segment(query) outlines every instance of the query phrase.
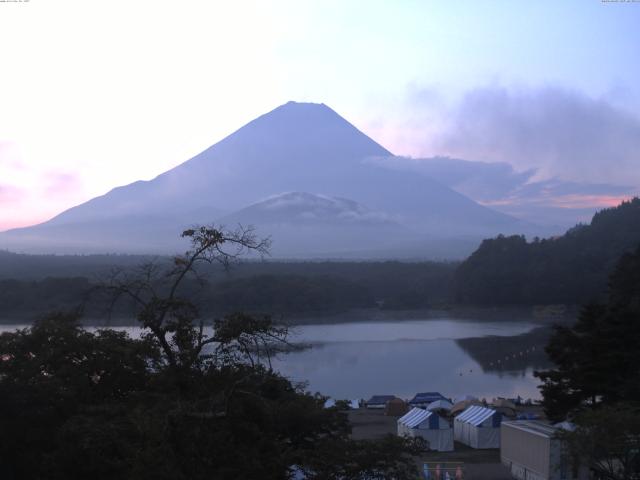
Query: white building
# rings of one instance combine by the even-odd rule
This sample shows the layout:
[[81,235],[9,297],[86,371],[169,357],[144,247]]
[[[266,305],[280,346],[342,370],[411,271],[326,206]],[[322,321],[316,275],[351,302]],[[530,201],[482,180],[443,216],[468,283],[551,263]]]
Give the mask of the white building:
[[420,437],[428,441],[430,450],[443,451],[454,451],[453,438],[453,432],[448,421],[444,419],[434,412],[425,410],[418,408],[414,408],[403,416],[397,420],[397,431],[399,436]]
[[501,462],[510,470],[513,477],[519,480],[585,480],[589,478],[588,469],[583,467],[574,468],[571,462],[563,451],[562,441],[556,436],[560,429],[540,421],[530,420],[502,421],[501,430]]
[[454,439],[473,448],[481,449],[500,448],[500,424],[503,416],[497,411],[481,406],[470,406],[454,419]]

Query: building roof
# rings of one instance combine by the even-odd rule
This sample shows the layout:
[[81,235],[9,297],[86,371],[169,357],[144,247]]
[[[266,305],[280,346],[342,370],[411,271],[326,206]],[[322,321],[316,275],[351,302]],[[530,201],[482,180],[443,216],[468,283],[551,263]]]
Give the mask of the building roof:
[[403,424],[410,428],[414,428],[426,421],[429,421],[431,427],[430,417],[434,416],[437,421],[437,416],[434,412],[418,408],[414,408],[399,419],[398,418],[398,422]]
[[418,393],[410,400],[410,404],[422,403],[427,404],[431,403],[437,400],[447,400],[441,393],[437,392],[421,392],[423,393]]
[[471,406],[459,415],[455,420],[470,424],[474,426],[480,426],[483,422],[499,413],[494,410],[489,408],[478,406]]
[[559,429],[552,425],[541,421],[529,420],[516,420],[514,421],[506,421],[501,424],[506,426],[529,432],[530,433],[548,438],[555,436],[558,432]]
[[394,395],[374,395],[365,403],[370,404],[386,404],[387,402],[396,398]]

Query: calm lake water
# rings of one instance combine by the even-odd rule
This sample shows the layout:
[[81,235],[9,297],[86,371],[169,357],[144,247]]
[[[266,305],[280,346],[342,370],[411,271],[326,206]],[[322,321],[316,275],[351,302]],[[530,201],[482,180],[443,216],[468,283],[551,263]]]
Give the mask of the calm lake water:
[[[547,366],[543,351],[545,340],[535,333],[538,325],[529,320],[499,321],[445,318],[430,318],[398,321],[363,321],[321,325],[305,325],[292,328],[292,340],[311,344],[312,348],[283,355],[274,362],[274,367],[293,381],[306,381],[310,391],[318,391],[335,398],[367,398],[374,394],[392,394],[408,399],[419,391],[438,391],[449,397],[466,394],[489,399],[495,396],[539,398],[538,380],[533,377],[533,370]],[[138,337],[140,329],[133,327],[119,327]],[[12,330],[25,325],[5,325],[0,327],[0,331]]]
[[[546,366],[543,351],[544,346],[536,335],[528,336],[538,325],[528,322],[499,322],[446,319],[431,319],[397,322],[364,322],[327,325],[312,325],[296,327],[293,339],[312,343],[312,349],[288,354],[278,359],[273,366],[293,380],[308,381],[309,389],[337,398],[367,398],[374,394],[392,394],[408,399],[419,391],[438,391],[449,397],[466,394],[489,398],[495,396],[539,398],[538,381],[533,376],[534,369]],[[469,338],[486,337],[486,343],[479,339],[474,346],[461,345],[460,340]],[[488,336],[500,336],[499,348],[494,348],[494,339]]]

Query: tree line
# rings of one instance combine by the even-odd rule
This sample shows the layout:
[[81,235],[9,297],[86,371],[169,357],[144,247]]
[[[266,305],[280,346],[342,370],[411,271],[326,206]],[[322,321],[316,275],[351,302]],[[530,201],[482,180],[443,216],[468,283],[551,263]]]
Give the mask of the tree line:
[[[250,312],[289,316],[296,315],[329,314],[364,308],[411,309],[446,304],[449,299],[449,287],[455,266],[451,264],[427,263],[407,264],[398,262],[356,263],[311,262],[296,264],[269,263],[262,265],[238,263],[228,275],[218,271],[213,275],[208,275],[210,268],[202,268],[206,279],[200,282],[190,279],[183,286],[203,313],[209,315],[221,315],[241,309]],[[51,310],[69,310],[82,307],[87,319],[103,321],[107,318],[108,299],[95,287],[114,271],[113,267],[93,277],[50,277],[42,279],[0,279],[0,321],[28,321]],[[131,318],[126,306],[118,306],[110,312],[113,321],[119,318]],[[158,264],[170,263],[166,258],[155,259]],[[116,271],[132,267],[116,267]]]
[[623,255],[611,275],[605,301],[585,304],[574,326],[557,326],[545,350],[554,365],[552,369],[534,373],[542,382],[541,389],[545,411],[552,421],[570,420],[576,424],[576,429],[563,434],[575,463],[589,466],[596,479],[623,480],[638,478],[640,474],[640,347],[640,247],[633,252]]
[[614,208],[605,209],[595,214],[589,225],[578,225],[561,237],[529,241],[523,236],[505,236],[484,240],[478,249],[456,269],[453,285],[454,302],[481,305],[583,304],[604,299],[608,277],[620,257],[627,252],[632,251],[640,244],[640,199],[635,198]]
[[0,476],[4,479],[131,479],[178,480],[260,478],[359,479],[414,478],[418,475],[414,455],[425,449],[423,442],[388,436],[378,441],[352,441],[346,414],[336,408],[323,408],[326,398],[284,378],[271,368],[271,358],[288,347],[287,328],[273,324],[270,318],[238,312],[207,322],[183,286],[200,280],[200,266],[227,262],[244,251],[263,251],[266,246],[249,231],[226,232],[204,226],[183,232],[193,246],[185,255],[176,256],[170,264],[144,263],[134,268],[115,271],[100,287],[113,303],[128,305],[145,334],[134,340],[125,333],[107,329],[90,332],[81,327],[77,312],[50,313],[28,328],[0,334]]

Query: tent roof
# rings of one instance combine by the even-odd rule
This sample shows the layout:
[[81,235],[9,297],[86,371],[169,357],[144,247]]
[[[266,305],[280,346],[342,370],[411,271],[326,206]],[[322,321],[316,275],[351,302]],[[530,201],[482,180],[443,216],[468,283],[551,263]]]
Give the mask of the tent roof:
[[433,410],[442,409],[449,410],[454,406],[447,400],[441,399],[430,403],[426,408],[428,409],[426,410]]
[[430,403],[434,401],[442,399],[446,399],[441,393],[437,392],[422,392],[416,394],[410,401],[409,403]]
[[485,421],[490,418],[497,413],[495,410],[480,406],[471,406],[463,412],[457,417],[456,416],[456,421],[460,421],[466,423],[468,423],[474,426],[479,426]]
[[334,399],[330,398],[328,398],[325,402],[324,404],[324,408],[332,408],[336,406],[336,402]]
[[397,420],[411,429],[419,425],[429,418],[432,415],[436,415],[431,411],[429,411],[418,408],[412,408],[412,410]]

